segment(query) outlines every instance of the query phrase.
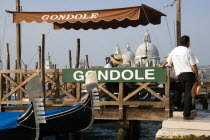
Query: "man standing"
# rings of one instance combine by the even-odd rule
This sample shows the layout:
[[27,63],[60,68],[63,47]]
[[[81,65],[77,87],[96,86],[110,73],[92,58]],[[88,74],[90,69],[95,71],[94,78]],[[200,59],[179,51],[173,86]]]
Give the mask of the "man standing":
[[172,64],[173,64],[175,71],[175,72],[178,77],[178,79],[181,84],[181,86],[185,93],[184,94],[184,111],[183,116],[185,117],[182,119],[193,119],[192,115],[191,117],[192,103],[192,99],[191,92],[193,85],[195,82],[199,82],[199,79],[197,65],[198,61],[197,59],[189,48],[190,44],[190,38],[187,36],[185,35],[181,37],[180,42],[181,45],[172,50],[167,59],[161,66],[164,67],[167,63]]

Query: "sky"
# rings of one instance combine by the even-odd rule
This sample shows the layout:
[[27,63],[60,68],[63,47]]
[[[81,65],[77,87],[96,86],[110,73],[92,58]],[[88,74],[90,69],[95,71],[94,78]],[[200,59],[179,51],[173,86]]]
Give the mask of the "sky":
[[[38,62],[38,48],[41,44],[41,35],[46,34],[45,55],[50,54],[52,62],[57,65],[57,68],[61,69],[69,65],[68,56],[69,49],[71,50],[72,56],[72,63],[75,65],[77,39],[80,38],[81,44],[81,48],[80,58],[85,60],[85,55],[88,55],[89,59],[89,64],[92,66],[105,66],[105,57],[106,57],[114,53],[117,46],[119,46],[122,52],[123,52],[128,43],[135,54],[139,45],[143,43],[144,35],[145,32],[149,32],[153,44],[155,44],[159,51],[160,58],[163,62],[165,56],[176,46],[176,4],[169,6],[174,3],[174,0],[96,0],[61,0],[57,1],[49,0],[19,0],[23,11],[75,11],[92,10],[105,9],[129,7],[145,4],[158,10],[167,15],[167,16],[161,18],[161,24],[155,25],[150,24],[146,26],[130,27],[126,28],[110,29],[105,30],[101,29],[95,30],[82,30],[84,29],[76,30],[64,30],[66,29],[58,30],[53,30],[53,25],[49,23],[38,23],[34,22],[30,23],[25,22],[21,23],[22,50],[22,64],[27,64],[29,69],[35,69],[35,62]],[[210,55],[209,35],[210,31],[210,0],[181,0],[181,21],[182,35],[188,35],[191,39],[191,44],[190,48],[198,59],[199,61],[199,65],[209,65]],[[0,59],[2,60],[4,67],[6,62],[5,57],[5,43],[9,43],[11,65],[11,69],[14,69],[14,67],[16,56],[16,25],[13,23],[12,14],[6,13],[5,10],[15,11],[16,0],[0,0]]]

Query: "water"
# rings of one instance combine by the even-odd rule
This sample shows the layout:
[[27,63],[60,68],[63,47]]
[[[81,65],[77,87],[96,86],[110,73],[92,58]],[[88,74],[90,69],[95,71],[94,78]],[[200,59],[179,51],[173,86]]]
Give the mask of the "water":
[[[82,132],[81,133],[81,140],[116,140],[116,138],[118,131],[120,127],[120,122],[118,121],[114,122],[110,122],[106,123],[94,124],[88,129]],[[141,128],[140,139],[138,140],[153,140],[155,139],[155,135],[160,128],[161,130],[162,124],[162,122],[160,121],[141,121]],[[51,136],[50,137],[46,137],[42,140],[55,140],[55,137]]]
[[[89,129],[84,131],[81,133],[82,137],[82,140],[115,140],[119,129],[120,127],[120,122],[111,122],[109,123],[95,124],[90,128]],[[158,121],[141,121],[141,132],[140,137],[142,137],[138,140],[153,140],[155,139],[155,135],[160,128],[161,130],[162,124],[162,122]]]

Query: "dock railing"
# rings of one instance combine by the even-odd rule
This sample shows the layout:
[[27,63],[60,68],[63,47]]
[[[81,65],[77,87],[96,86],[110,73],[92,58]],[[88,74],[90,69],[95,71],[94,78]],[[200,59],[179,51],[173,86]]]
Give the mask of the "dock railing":
[[[85,98],[86,95],[84,82],[85,75],[90,71],[97,70],[99,81],[98,100],[99,108],[95,108],[95,119],[118,120],[164,120],[170,117],[170,98],[169,94],[170,84],[170,71],[166,68],[125,68],[107,69],[101,68],[103,69],[55,69],[45,70],[45,84],[46,106],[64,106],[75,105]],[[18,106],[24,106],[29,103],[27,96],[27,82],[37,75],[40,75],[41,70],[0,70],[0,80],[1,84],[0,89],[0,104],[1,106],[0,111],[5,111],[5,107]],[[151,95],[150,98],[139,98],[139,95],[146,94],[144,93]],[[17,82],[16,75],[20,75],[20,82]]]

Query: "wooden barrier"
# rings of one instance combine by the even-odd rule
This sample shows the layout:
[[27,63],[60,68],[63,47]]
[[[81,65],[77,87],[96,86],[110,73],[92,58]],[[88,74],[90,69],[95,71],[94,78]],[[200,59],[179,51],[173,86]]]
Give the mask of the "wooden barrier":
[[[95,119],[118,120],[164,120],[170,117],[170,99],[169,94],[170,84],[170,78],[167,76],[167,81],[162,84],[165,84],[165,88],[156,87],[159,85],[157,82],[133,82],[130,89],[130,86],[129,89],[130,93],[126,91],[128,87],[125,82],[116,82],[115,85],[118,84],[118,89],[117,94],[111,91],[106,87],[108,83],[103,82],[99,83],[99,97],[105,95],[108,100],[102,100],[100,99],[99,103],[101,108],[95,110]],[[62,70],[58,69],[51,69],[49,70],[45,70],[45,79],[46,103],[47,107],[52,106],[56,107],[61,106],[66,106],[78,104],[82,100],[83,100],[86,93],[85,92],[83,83],[66,83],[62,82]],[[0,99],[1,111],[4,111],[3,108],[9,108],[13,104],[22,105],[29,104],[29,102],[23,99],[27,99],[27,82],[37,75],[40,75],[40,69],[36,70],[0,70],[0,80],[1,84],[0,91]],[[148,100],[140,99],[136,98],[140,92],[147,92],[157,98],[154,100]],[[17,82],[15,77],[18,73],[22,79],[20,83]],[[4,81],[9,81],[10,85],[9,91],[5,84]],[[17,94],[19,90],[22,94],[18,99]],[[162,92],[164,96],[160,96],[160,91]],[[168,69],[167,75],[170,73]]]

